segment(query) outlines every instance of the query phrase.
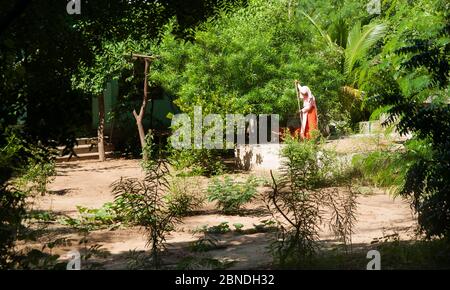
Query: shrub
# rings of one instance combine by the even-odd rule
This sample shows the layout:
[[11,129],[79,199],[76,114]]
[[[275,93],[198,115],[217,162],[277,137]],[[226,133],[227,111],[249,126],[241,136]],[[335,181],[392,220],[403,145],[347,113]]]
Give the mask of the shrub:
[[22,192],[11,189],[7,189],[3,185],[0,189],[0,269],[7,269],[14,255],[13,246],[15,241],[18,237],[19,232],[22,227],[22,221],[25,215],[25,201],[26,195]]
[[201,191],[199,182],[193,178],[183,177],[176,177],[171,179],[170,188],[170,193],[164,197],[169,207],[169,210],[179,217],[187,216],[191,214],[196,210],[199,209],[204,202],[205,199]]
[[25,167],[19,171],[20,175],[14,180],[15,185],[22,190],[30,194],[39,194],[44,195],[47,191],[47,185],[53,180],[56,173],[55,166],[55,162],[53,158],[56,154],[53,150],[37,145],[27,144],[22,147],[23,153],[27,158]]
[[178,175],[183,176],[211,176],[223,174],[225,167],[223,161],[223,154],[222,154],[216,150],[196,149],[186,149],[180,150],[170,149],[170,157],[171,163],[176,170],[180,171]]
[[118,226],[118,223],[122,220],[118,214],[118,210],[115,204],[111,203],[105,203],[101,208],[97,209],[92,209],[80,206],[76,206],[79,213],[79,218],[64,217],[61,221],[61,223],[72,227],[77,229],[89,231],[106,227],[113,229]]
[[222,210],[226,214],[231,214],[237,212],[243,205],[247,203],[254,198],[257,192],[256,187],[258,184],[257,180],[253,177],[248,178],[245,182],[239,182],[233,181],[230,176],[226,176],[223,181],[217,178],[213,179],[212,184],[209,184],[208,189],[208,201],[217,201],[218,208]]
[[[265,197],[265,203],[278,225],[278,240],[272,244],[271,250],[275,257],[277,263],[282,266],[302,266],[313,258],[319,248],[318,244],[320,225],[327,224],[338,239],[345,245],[351,244],[351,236],[355,219],[356,200],[351,188],[349,170],[345,168],[343,164],[339,163],[332,152],[322,150],[318,144],[310,141],[300,142],[291,139],[282,153],[286,160],[283,165],[280,178],[277,182],[272,173],[273,185],[273,191]],[[331,210],[331,215],[326,215],[325,209]],[[348,187],[343,191],[342,186]]]
[[412,199],[414,208],[418,215],[418,220],[421,231],[428,237],[450,236],[450,189],[448,180],[450,179],[450,108],[448,104],[449,72],[450,68],[448,54],[450,47],[449,41],[448,6],[446,1],[415,1],[392,6],[392,13],[389,13],[389,22],[396,27],[384,40],[385,44],[378,58],[381,62],[368,68],[360,74],[361,89],[365,91],[367,101],[373,104],[375,108],[386,107],[388,116],[385,125],[396,124],[396,130],[402,134],[410,133],[430,146],[429,156],[417,158],[407,171],[404,185],[400,192],[402,196]]
[[355,170],[361,175],[362,179],[372,185],[389,188],[391,193],[395,195],[399,195],[405,183],[407,172],[418,159],[429,159],[431,152],[429,144],[420,140],[412,139],[405,142],[405,150],[397,151],[377,151],[365,154],[357,154],[352,159],[352,164]]
[[116,208],[123,219],[135,225],[141,226],[145,229],[148,239],[148,243],[151,247],[151,263],[155,268],[159,268],[161,263],[160,258],[160,253],[164,245],[166,235],[172,231],[175,225],[179,220],[176,214],[170,210],[170,206],[164,198],[169,190],[169,186],[167,178],[169,171],[167,165],[164,161],[160,159],[154,162],[152,166],[148,166],[146,176],[142,181],[135,178],[122,178],[112,184],[112,191],[116,198]]

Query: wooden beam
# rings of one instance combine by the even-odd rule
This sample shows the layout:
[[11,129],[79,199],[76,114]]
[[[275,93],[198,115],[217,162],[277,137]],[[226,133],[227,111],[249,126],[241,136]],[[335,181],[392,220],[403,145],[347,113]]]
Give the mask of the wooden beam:
[[127,56],[131,58],[136,59],[140,58],[150,60],[154,60],[160,57],[161,56],[155,55],[148,55],[136,53],[132,53],[128,54],[124,54],[124,56]]

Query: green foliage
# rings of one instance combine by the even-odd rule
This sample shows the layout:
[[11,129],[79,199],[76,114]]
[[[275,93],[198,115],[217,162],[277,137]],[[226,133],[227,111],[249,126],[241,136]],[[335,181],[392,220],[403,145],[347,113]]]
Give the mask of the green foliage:
[[[233,7],[243,5],[247,1],[235,0],[224,1],[210,0],[202,0],[195,3],[164,1],[134,1],[120,0],[113,3],[105,0],[83,3],[82,13],[78,15],[70,15],[65,11],[66,3],[55,4],[53,0],[43,0],[38,3],[33,1],[5,2],[0,3],[0,18],[5,19],[0,30],[1,37],[0,42],[1,51],[0,58],[0,94],[2,98],[2,105],[0,109],[0,127],[4,128],[16,125],[18,121],[25,123],[25,131],[46,145],[58,143],[73,146],[77,134],[88,131],[86,122],[89,118],[90,93],[99,93],[103,87],[103,81],[109,78],[117,78],[128,66],[122,53],[139,52],[149,52],[149,43],[157,39],[161,35],[163,26],[170,21],[175,21],[173,32],[179,38],[187,39],[202,22],[222,11],[232,11]],[[77,81],[72,82],[74,75]],[[79,87],[81,91],[74,88]]]
[[56,216],[53,212],[49,211],[43,211],[37,210],[39,211],[32,211],[28,212],[26,218],[33,221],[45,223],[50,223],[56,221],[57,217]]
[[390,188],[390,192],[396,196],[398,196],[405,185],[406,175],[408,171],[417,160],[425,158],[430,158],[432,154],[431,148],[429,143],[425,141],[414,139],[412,139],[405,142],[405,150],[399,151],[377,151],[365,154],[359,154],[352,157],[352,164],[355,170],[360,172],[363,179],[369,182],[369,184],[377,186]]
[[18,239],[23,228],[23,223],[26,213],[26,199],[28,196],[28,192],[18,187],[19,186],[11,179],[27,172],[29,161],[34,161],[29,144],[24,140],[19,137],[19,133],[15,130],[9,129],[1,133],[0,138],[0,269],[6,269],[10,268],[16,254],[13,248],[14,242]]
[[273,184],[273,192],[265,197],[265,202],[273,217],[278,223],[278,240],[272,244],[271,249],[278,265],[285,267],[300,267],[313,258],[319,248],[319,227],[323,224],[328,225],[338,240],[346,246],[351,244],[351,236],[355,219],[356,198],[351,187],[352,170],[337,160],[334,153],[325,150],[313,141],[301,142],[290,140],[282,153],[285,159],[280,179],[276,181],[272,174]]
[[222,234],[226,233],[230,231],[230,228],[228,222],[223,222],[219,224],[220,225],[209,227],[207,230],[208,233],[215,234]]
[[226,214],[230,214],[238,212],[241,207],[245,204],[252,200],[255,196],[257,192],[256,188],[258,185],[258,180],[252,176],[248,178],[245,182],[240,182],[234,181],[230,176],[225,176],[223,181],[215,177],[208,186],[208,201],[217,201],[217,207],[222,210]]
[[135,178],[122,178],[111,185],[113,194],[116,196],[116,207],[117,211],[124,220],[135,225],[142,226],[145,230],[148,237],[148,243],[151,247],[151,262],[153,267],[159,268],[161,264],[160,256],[159,254],[164,247],[165,237],[173,230],[175,225],[179,220],[175,213],[170,210],[170,206],[163,196],[169,191],[169,184],[167,179],[169,171],[166,163],[160,159],[155,162],[151,168],[147,168],[146,175],[142,181]]
[[212,236],[205,233],[203,237],[194,242],[190,245],[190,249],[194,252],[205,252],[221,248],[218,244],[218,239]]
[[[259,224],[253,224],[254,227],[254,232],[269,232],[277,229],[276,226],[277,222],[271,219],[267,220],[261,220]],[[248,230],[251,232],[253,232],[252,230]]]
[[357,61],[363,59],[368,56],[368,51],[383,37],[387,27],[383,24],[371,23],[361,28],[361,23],[357,22],[350,31],[348,37],[347,45],[345,49],[345,54],[344,73],[349,77],[354,71],[354,67]]
[[405,242],[398,240],[383,242],[376,249],[382,253],[383,269],[389,270],[390,269],[428,270],[437,269],[450,269],[450,243],[444,239],[437,239],[430,241],[419,241]]
[[14,254],[13,249],[14,243],[18,236],[19,232],[22,227],[22,220],[25,214],[25,202],[26,194],[23,193],[14,189],[3,187],[0,187],[0,269],[8,269],[12,258]]
[[446,236],[450,233],[449,186],[447,181],[450,177],[450,153],[448,144],[450,143],[450,109],[448,105],[449,87],[449,53],[450,45],[448,15],[448,4],[444,1],[429,1],[423,0],[409,3],[396,2],[390,7],[387,19],[392,27],[391,32],[386,39],[377,65],[369,67],[361,74],[360,82],[368,94],[367,101],[375,107],[388,107],[389,117],[385,123],[389,125],[397,122],[397,130],[403,134],[410,133],[427,144],[429,154],[419,156],[408,168],[404,185],[400,191],[401,195],[413,198],[413,205],[418,214],[420,227],[427,236]]
[[121,220],[117,213],[118,209],[115,208],[119,206],[112,203],[105,203],[101,208],[97,209],[91,209],[77,205],[77,209],[79,214],[79,218],[75,218],[67,217],[63,218],[60,222],[65,225],[78,229],[90,231],[103,228],[107,228],[112,229],[116,228],[119,224]]
[[185,177],[176,177],[171,179],[170,186],[170,193],[164,197],[168,205],[171,212],[175,213],[175,215],[181,217],[191,215],[195,210],[199,209],[204,202],[205,199],[201,190],[199,182],[191,178]]
[[233,226],[235,227],[235,231],[237,232],[241,232],[244,226],[242,223],[234,223]]
[[315,40],[311,27],[304,22],[302,17],[296,14],[289,20],[285,1],[252,1],[248,6],[228,15],[224,14],[203,26],[195,35],[195,42],[181,43],[167,32],[156,51],[165,61],[156,63],[152,77],[155,82],[159,83],[169,92],[177,96],[175,103],[184,112],[192,114],[194,106],[202,106],[204,114],[213,113],[224,115],[228,113],[279,113],[283,123],[298,110],[293,82],[296,78],[311,87],[316,97],[320,114],[319,119],[323,129],[332,119],[339,120],[346,114],[339,100],[339,89],[344,79],[340,71],[341,64],[337,53]]
[[47,191],[47,185],[52,182],[56,174],[55,163],[53,157],[55,153],[46,148],[43,148],[29,144],[28,148],[24,147],[24,151],[29,155],[27,162],[27,167],[24,169],[22,174],[14,181],[18,187],[30,194],[39,194],[44,195]]
[[403,184],[405,171],[406,171],[404,167],[407,166],[407,162],[404,158],[404,154],[399,152],[380,151],[365,154],[355,155],[352,160],[352,163],[356,170],[361,170],[362,176],[372,184],[381,187],[390,187],[395,194],[399,185]]
[[170,149],[170,161],[174,168],[179,171],[177,175],[184,176],[196,176],[200,175],[205,176],[210,176],[219,175],[224,174],[225,168],[223,161],[224,157],[222,153],[217,150],[197,149],[184,149],[182,150]]
[[143,159],[141,162],[141,165],[144,171],[152,170],[152,169],[156,164],[157,162],[153,159],[158,157],[157,154],[159,154],[159,150],[157,150],[156,146],[157,146],[154,142],[154,137],[151,131],[145,135],[145,144],[143,148],[140,150],[142,150],[142,154],[143,156],[147,156],[147,160]]
[[26,253],[17,258],[16,269],[29,270],[65,270],[66,263],[58,261],[60,255],[51,254],[41,251],[37,249],[31,249]]

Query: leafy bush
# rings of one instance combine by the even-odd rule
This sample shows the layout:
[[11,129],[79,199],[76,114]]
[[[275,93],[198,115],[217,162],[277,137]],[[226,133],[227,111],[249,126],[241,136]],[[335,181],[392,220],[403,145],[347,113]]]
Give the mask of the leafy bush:
[[79,218],[64,217],[61,221],[61,223],[72,227],[78,229],[84,229],[89,231],[106,227],[113,229],[118,226],[121,220],[119,215],[117,214],[118,208],[115,204],[111,203],[105,203],[101,208],[97,209],[91,209],[77,205],[77,209],[79,213]]
[[428,237],[450,236],[450,189],[448,181],[450,177],[450,108],[448,104],[449,74],[450,68],[448,54],[450,49],[448,15],[448,3],[444,1],[433,1],[422,0],[405,3],[397,3],[390,8],[389,19],[393,29],[386,39],[377,64],[369,67],[362,73],[361,86],[367,93],[367,100],[375,107],[387,107],[389,116],[385,124],[388,125],[397,122],[396,129],[402,134],[411,133],[418,139],[428,144],[430,154],[418,157],[408,168],[405,177],[405,182],[400,191],[401,195],[412,198],[414,208],[418,214],[418,219],[421,231]]
[[2,186],[0,189],[0,269],[8,268],[14,254],[13,247],[15,241],[18,237],[19,232],[22,227],[22,221],[26,212],[25,207],[25,201],[26,195],[22,192]]
[[265,1],[259,0],[250,2],[248,6],[228,15],[224,14],[203,26],[203,30],[196,31],[195,42],[179,42],[170,34],[171,26],[155,51],[165,60],[154,64],[152,79],[162,85],[164,89],[177,97],[175,102],[181,111],[190,114],[195,106],[202,106],[204,114],[215,113],[224,115],[228,113],[251,113],[260,114],[277,112],[281,117],[281,122],[287,122],[289,116],[296,113],[297,104],[293,82],[296,78],[311,87],[317,100],[320,115],[319,120],[319,128],[324,129],[331,120],[340,121],[348,114],[340,99],[341,95],[340,88],[344,81],[344,77],[341,71],[341,55],[317,38],[315,28],[293,8],[290,17],[286,8],[288,1]]
[[147,167],[147,172],[145,177],[142,181],[135,178],[122,178],[112,184],[112,191],[116,198],[116,208],[121,218],[130,223],[144,228],[148,237],[148,243],[151,247],[151,263],[155,268],[159,268],[161,263],[159,254],[164,245],[166,235],[172,231],[175,225],[179,220],[175,212],[172,212],[169,204],[164,198],[165,194],[169,191],[169,184],[167,178],[169,171],[166,163],[158,158],[151,167]]
[[212,184],[208,184],[208,201],[217,201],[217,207],[222,210],[226,214],[230,214],[235,213],[245,204],[252,200],[255,196],[257,192],[256,188],[258,184],[258,180],[253,177],[248,178],[245,182],[240,182],[234,181],[230,176],[225,176],[222,182],[219,178],[213,179]]
[[179,171],[178,175],[181,176],[211,176],[223,174],[225,167],[223,161],[223,154],[217,150],[195,149],[184,149],[180,150],[170,149],[170,157],[171,163],[175,169]]
[[49,158],[48,153],[51,157],[50,151],[48,149],[37,147],[32,147],[30,150],[30,156],[28,161],[28,165],[24,173],[18,180],[18,185],[26,190],[31,193],[37,193],[42,195],[47,192],[47,185],[54,179],[54,175],[56,175],[55,165],[55,161]]
[[203,203],[205,199],[201,190],[200,185],[197,181],[192,178],[184,177],[176,177],[171,179],[170,184],[170,193],[164,197],[169,207],[169,210],[179,217],[188,216],[194,211],[200,208]]
[[233,226],[235,227],[235,231],[238,232],[242,232],[242,230],[244,226],[242,223],[234,223]]
[[389,151],[377,151],[365,154],[358,154],[352,157],[352,164],[355,170],[361,174],[362,179],[368,182],[369,184],[381,187],[386,187],[390,188],[390,192],[395,195],[399,195],[402,189],[405,184],[407,172],[417,159],[422,158],[426,158],[432,153],[430,150],[431,148],[427,142],[415,139],[412,139],[405,142],[405,150]]
[[27,219],[34,221],[45,223],[56,221],[56,216],[53,212],[49,211],[44,211],[38,210],[36,211],[29,211],[26,216]]
[[[278,223],[278,240],[272,244],[271,249],[278,264],[282,266],[291,266],[295,267],[304,265],[313,258],[319,248],[318,244],[320,225],[327,224],[340,242],[346,245],[351,244],[351,236],[355,219],[356,198],[351,188],[350,180],[352,172],[335,158],[335,154],[324,150],[316,143],[311,141],[299,142],[291,139],[282,153],[285,158],[280,179],[276,181],[272,174],[274,191],[265,196],[265,202],[273,217]],[[326,215],[326,210],[330,211],[331,215]]]
[[26,142],[22,140],[11,130],[7,130],[0,135],[0,142],[5,141],[5,143],[0,143],[1,148],[0,153],[0,269],[7,269],[10,267],[15,254],[13,247],[15,242],[19,235],[20,231],[23,227],[22,223],[26,213],[26,203],[27,193],[19,189],[11,181],[11,177],[18,175],[26,165],[25,145]]

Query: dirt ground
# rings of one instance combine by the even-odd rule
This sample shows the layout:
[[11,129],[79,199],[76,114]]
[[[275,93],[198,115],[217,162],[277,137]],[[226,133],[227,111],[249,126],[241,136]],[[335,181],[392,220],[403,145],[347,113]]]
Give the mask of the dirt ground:
[[[253,228],[264,220],[271,219],[262,203],[255,202],[248,206],[245,214],[240,216],[231,216],[222,214],[214,208],[214,204],[207,203],[197,215],[184,218],[167,240],[168,250],[165,259],[169,265],[175,265],[181,258],[191,256],[212,258],[217,260],[234,262],[230,268],[235,269],[249,269],[270,267],[273,258],[266,250],[274,238],[274,232],[263,232],[243,234],[233,232],[222,234],[218,237],[221,248],[202,253],[193,253],[188,246],[198,239],[198,235],[191,232],[202,225],[214,226],[227,221],[230,226],[237,222],[244,225],[244,230]],[[121,177],[139,177],[143,175],[138,160],[112,159],[102,163],[95,161],[82,161],[57,164],[57,175],[54,180],[49,186],[50,193],[35,199],[33,209],[50,211],[56,214],[77,217],[77,205],[92,208],[100,208],[104,203],[113,201],[114,197],[111,193],[110,184]],[[379,238],[393,234],[398,234],[400,238],[406,240],[411,238],[416,224],[408,203],[400,198],[394,199],[379,189],[372,189],[370,194],[359,195],[358,199],[357,222],[353,239],[354,245],[367,245]],[[104,262],[105,268],[116,269],[126,268],[126,257],[130,250],[141,251],[146,250],[146,240],[139,228],[120,228],[115,230],[97,230],[90,233],[88,239],[90,244],[100,244],[109,254]],[[73,241],[72,245],[59,246],[52,251],[63,256],[72,250],[80,248],[77,242],[82,238],[79,233],[59,224],[55,223],[48,228],[48,235],[34,243],[26,246],[38,246],[51,239],[64,238]],[[321,234],[321,240],[331,240],[333,236],[325,229]],[[206,185],[208,180],[204,179],[202,183]]]

